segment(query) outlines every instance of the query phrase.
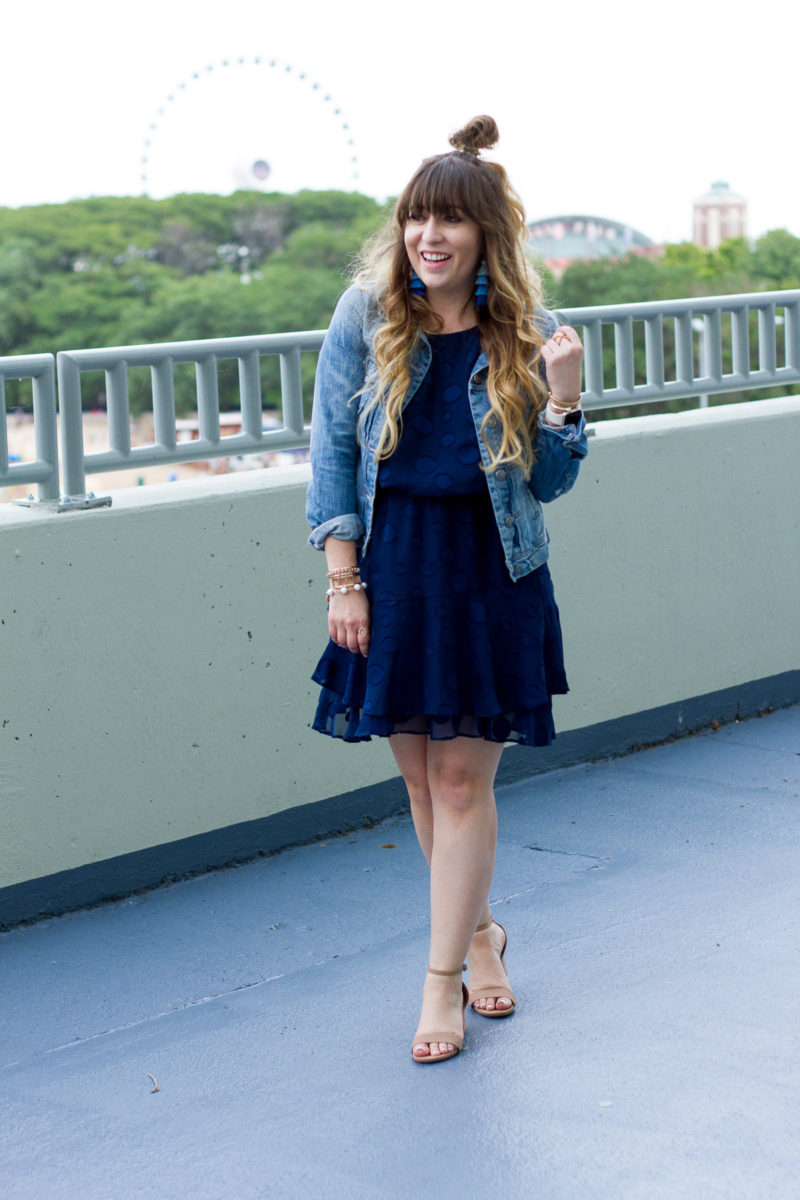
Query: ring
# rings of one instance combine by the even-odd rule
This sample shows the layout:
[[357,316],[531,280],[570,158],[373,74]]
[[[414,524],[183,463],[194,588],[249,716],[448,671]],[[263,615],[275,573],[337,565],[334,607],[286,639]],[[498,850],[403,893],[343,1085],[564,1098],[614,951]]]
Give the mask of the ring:
[[563,340],[569,340],[564,333],[560,333],[553,336],[553,341],[560,344]]
[[359,638],[363,636],[368,636],[369,632],[368,628],[363,627],[357,630]]

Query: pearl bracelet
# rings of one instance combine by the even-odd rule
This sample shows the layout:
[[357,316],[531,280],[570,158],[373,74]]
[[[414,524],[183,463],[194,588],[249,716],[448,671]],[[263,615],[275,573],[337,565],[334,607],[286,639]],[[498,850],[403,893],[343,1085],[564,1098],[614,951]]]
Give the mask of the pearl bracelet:
[[351,591],[355,591],[366,590],[367,584],[362,581],[345,584],[337,584],[328,588],[325,593],[326,597],[326,603],[330,603],[331,597],[337,593],[344,595]]

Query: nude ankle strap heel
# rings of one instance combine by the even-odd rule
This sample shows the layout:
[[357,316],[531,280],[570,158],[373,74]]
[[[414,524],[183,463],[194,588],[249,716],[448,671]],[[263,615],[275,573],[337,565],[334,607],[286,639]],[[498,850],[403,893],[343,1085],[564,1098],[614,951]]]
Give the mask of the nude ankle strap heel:
[[[489,982],[472,986],[472,981],[469,990],[469,1003],[475,1013],[480,1016],[490,1018],[502,1018],[510,1015],[514,1012],[516,1005],[516,998],[507,981]],[[492,999],[496,1001],[500,998],[509,998],[513,1003],[507,1008],[488,1010],[474,1007],[475,1001],[482,999]],[[503,926],[493,918],[477,927],[475,933],[487,931],[495,923],[503,933],[503,944],[500,955],[501,966],[505,969],[504,957],[507,944],[507,935]]]
[[[412,1044],[412,1058],[416,1063],[425,1064],[443,1061],[459,1054],[463,1046],[466,1024],[466,1008],[469,1001],[469,993],[467,987],[462,982],[462,1013],[464,1024],[460,1033],[451,1030],[430,1032],[418,1030],[414,1037]],[[414,1047],[422,1043],[429,1043],[440,1042],[451,1044],[456,1048],[443,1054],[434,1055],[430,1054],[421,1057],[414,1054]],[[467,964],[453,970],[441,970],[428,966],[427,970],[429,974],[437,976],[460,976]]]

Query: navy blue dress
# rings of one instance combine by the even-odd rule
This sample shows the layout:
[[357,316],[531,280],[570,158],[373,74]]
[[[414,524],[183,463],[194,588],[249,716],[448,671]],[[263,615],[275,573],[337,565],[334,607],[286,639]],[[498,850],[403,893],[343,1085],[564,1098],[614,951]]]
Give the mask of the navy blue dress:
[[555,738],[550,696],[568,691],[557,608],[547,564],[513,583],[509,578],[481,461],[467,390],[469,376],[480,351],[478,327],[460,332],[429,336],[433,359],[422,385],[404,410],[401,439],[395,454],[380,465],[371,543],[360,565],[371,604],[371,644],[367,659],[329,641],[312,677],[322,689],[312,728],[350,742],[404,732],[444,739],[466,736],[544,746]]

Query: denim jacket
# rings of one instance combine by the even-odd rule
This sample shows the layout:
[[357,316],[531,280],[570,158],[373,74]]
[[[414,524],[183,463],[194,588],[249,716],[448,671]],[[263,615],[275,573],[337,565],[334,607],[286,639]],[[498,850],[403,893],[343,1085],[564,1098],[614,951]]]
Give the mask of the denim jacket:
[[[312,529],[309,544],[322,550],[327,537],[359,542],[363,551],[369,543],[379,464],[374,458],[385,418],[380,405],[372,409],[359,436],[359,418],[369,399],[369,392],[356,396],[374,367],[373,338],[383,319],[371,293],[351,286],[339,301],[320,352],[316,376],[311,436],[312,481],[307,493],[307,520]],[[588,450],[583,414],[576,423],[557,428],[540,421],[536,445],[536,461],[528,481],[518,467],[507,464],[485,474],[509,575],[513,581],[533,571],[547,560],[549,536],[543,521],[541,505],[567,492],[576,480],[581,460]],[[467,390],[484,468],[490,465],[489,452],[480,434],[482,421],[490,407],[487,392],[488,359],[482,350],[471,373]],[[431,363],[431,348],[426,336],[421,333],[412,353],[410,386],[404,404],[415,394]],[[542,332],[549,338],[557,326],[554,316],[543,310],[539,315]],[[495,417],[487,423],[488,440],[500,439]]]

